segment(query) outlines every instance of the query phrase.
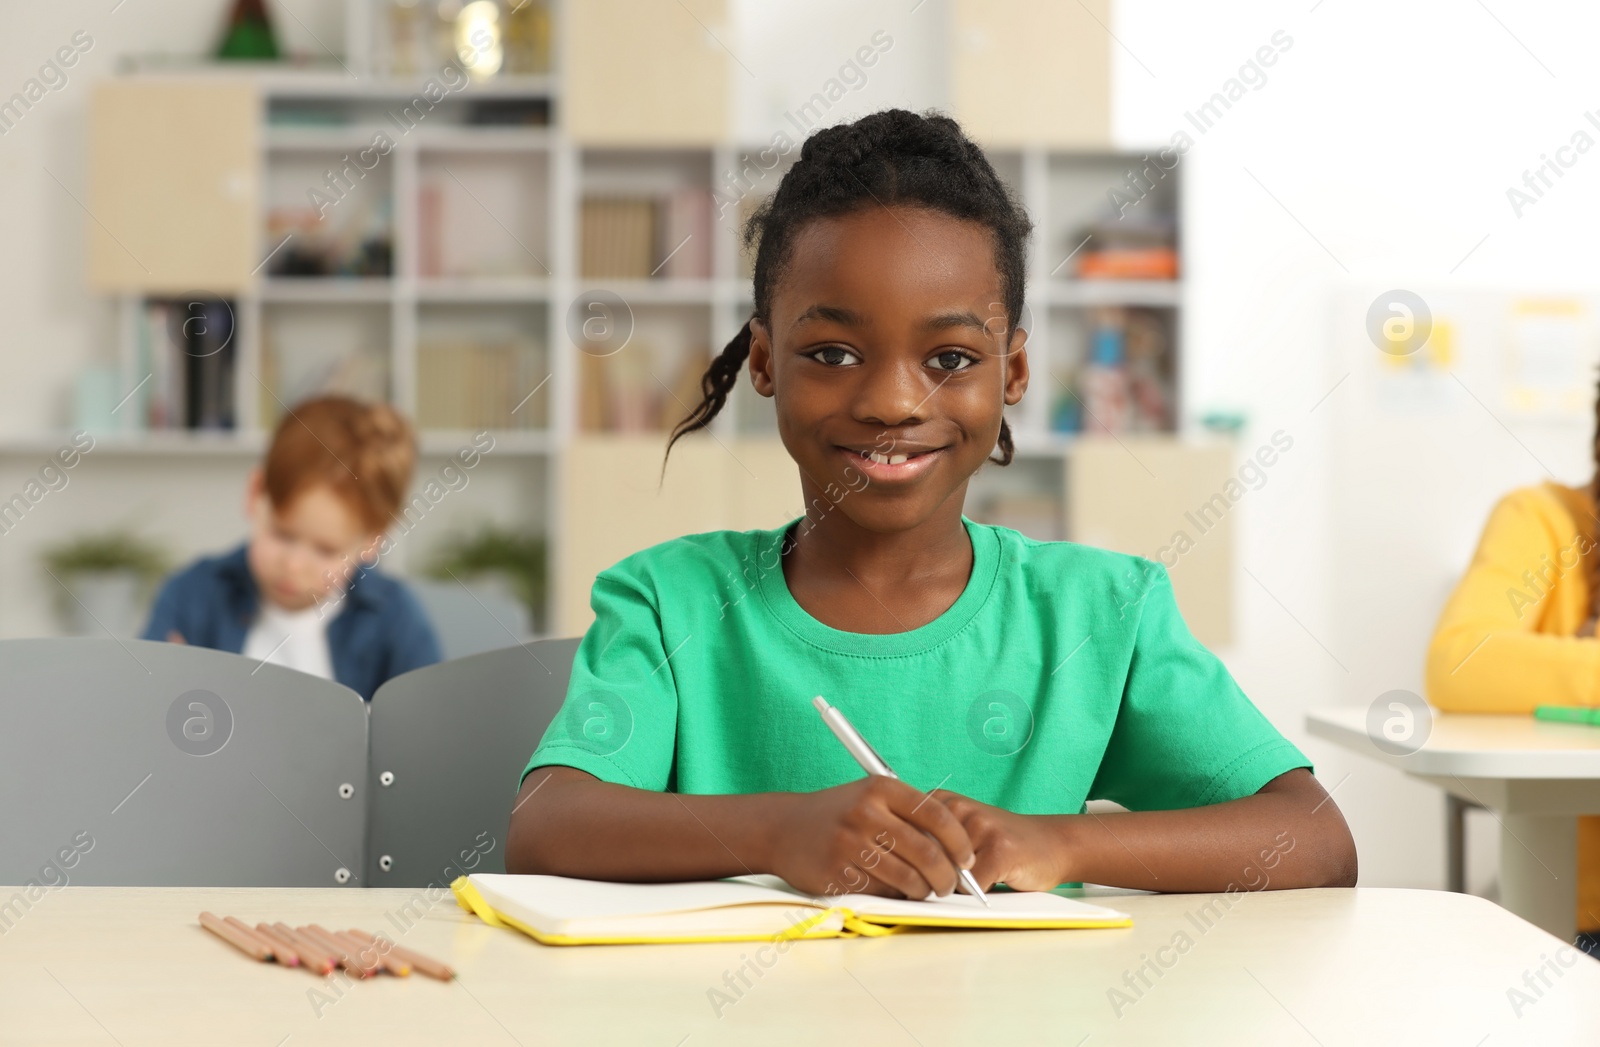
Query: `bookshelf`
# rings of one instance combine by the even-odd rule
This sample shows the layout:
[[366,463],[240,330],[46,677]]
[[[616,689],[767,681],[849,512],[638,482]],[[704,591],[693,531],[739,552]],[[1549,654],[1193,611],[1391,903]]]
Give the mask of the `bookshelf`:
[[[213,81],[250,84],[255,93],[255,133],[241,138],[255,185],[250,221],[255,269],[218,293],[234,310],[231,427],[218,432],[152,426],[149,382],[101,439],[107,455],[176,476],[175,469],[257,456],[286,404],[323,390],[391,400],[417,422],[420,436],[419,484],[480,427],[493,431],[497,447],[439,524],[399,545],[388,568],[404,573],[443,534],[485,518],[545,535],[554,565],[593,536],[576,536],[562,501],[589,481],[573,462],[612,460],[574,453],[587,440],[648,449],[655,469],[668,428],[697,402],[699,375],[750,315],[749,267],[738,242],[742,219],[777,183],[796,151],[719,213],[712,191],[730,197],[728,177],[768,142],[626,143],[576,135],[569,126],[559,42],[537,72],[504,73],[447,93],[420,118],[414,103],[426,79],[395,58],[377,19],[386,3],[350,0],[349,71],[162,69],[129,72],[123,79],[213,89]],[[1175,257],[1181,247],[1177,170],[1119,219],[1108,210],[1107,191],[1143,162],[1137,153],[1008,145],[990,151],[997,169],[1017,190],[1036,223],[1027,294],[1033,383],[1022,405],[1008,413],[1018,453],[1010,469],[984,469],[973,481],[967,512],[1045,538],[1068,537],[1069,453],[1086,425],[1071,408],[1095,346],[1120,324],[1123,346],[1144,352],[1167,407],[1161,418],[1129,424],[1132,431],[1177,433],[1181,393],[1181,276],[1080,277],[1080,238],[1160,226]],[[742,381],[709,434],[686,438],[744,448],[781,474],[783,455],[753,448],[777,443],[774,406]],[[121,388],[134,388],[148,369],[152,302],[177,291],[136,289],[116,292]],[[584,609],[590,565],[549,571],[548,632],[570,635]],[[780,476],[793,493],[718,498],[800,509],[798,485]],[[382,132],[393,145],[358,175],[348,165]],[[43,437],[0,448],[15,453],[51,443]],[[558,17],[547,39],[563,39]]]

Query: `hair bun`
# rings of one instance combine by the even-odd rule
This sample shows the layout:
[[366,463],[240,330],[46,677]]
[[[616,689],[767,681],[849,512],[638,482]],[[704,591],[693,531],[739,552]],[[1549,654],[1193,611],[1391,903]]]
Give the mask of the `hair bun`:
[[405,440],[410,438],[410,427],[394,407],[386,403],[372,403],[356,418],[354,427],[361,438],[369,440]]

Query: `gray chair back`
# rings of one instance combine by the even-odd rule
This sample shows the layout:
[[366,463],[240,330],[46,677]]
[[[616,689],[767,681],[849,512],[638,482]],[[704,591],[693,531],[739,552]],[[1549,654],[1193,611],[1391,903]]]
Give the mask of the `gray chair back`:
[[334,682],[232,654],[188,645],[104,638],[0,640],[0,885],[39,885],[28,891],[0,890],[0,929],[59,885],[320,887],[364,885],[364,850],[367,708],[357,693]]
[[424,578],[407,578],[406,585],[417,597],[434,628],[439,641],[443,660],[453,660],[486,651],[524,644],[532,637],[531,617],[526,604],[497,589],[453,581],[442,581]]
[[505,836],[523,768],[564,701],[578,638],[562,638],[493,651],[417,669],[384,683],[372,698],[367,886],[379,887],[447,886],[454,877],[471,872],[503,872]]

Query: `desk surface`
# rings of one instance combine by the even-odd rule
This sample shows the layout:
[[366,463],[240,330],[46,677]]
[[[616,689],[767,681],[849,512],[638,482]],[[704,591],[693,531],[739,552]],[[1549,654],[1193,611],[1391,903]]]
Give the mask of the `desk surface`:
[[1423,748],[1406,756],[1382,751],[1368,733],[1366,707],[1342,707],[1311,712],[1306,719],[1309,734],[1418,775],[1511,779],[1600,779],[1600,727],[1545,721],[1524,715],[1453,714],[1434,712],[1431,729]]
[[[403,890],[290,890],[69,887],[44,896],[0,938],[0,1044],[229,1044],[296,1047],[314,1044],[679,1044],[852,1042],[873,1044],[1096,1043],[1477,1044],[1592,1042],[1600,1025],[1600,964],[1485,900],[1439,892],[1375,889],[1267,892],[1228,896],[1114,894],[1108,900],[1134,914],[1133,928],[1070,931],[944,932],[795,943],[734,998],[724,977],[758,952],[755,943],[546,948],[512,931],[489,928],[453,904]],[[412,898],[415,924],[398,940],[456,966],[455,983],[385,976],[346,988],[295,969],[253,963],[197,926],[197,912],[379,930]],[[711,991],[730,992],[719,1011]]]

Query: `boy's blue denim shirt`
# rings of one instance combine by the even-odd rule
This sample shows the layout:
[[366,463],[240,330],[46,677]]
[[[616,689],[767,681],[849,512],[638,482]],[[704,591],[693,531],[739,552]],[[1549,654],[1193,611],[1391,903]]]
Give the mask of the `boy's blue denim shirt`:
[[[335,680],[370,700],[379,686],[390,678],[442,660],[437,637],[417,599],[401,582],[364,565],[354,575],[340,607],[331,609],[327,632]],[[259,606],[259,593],[247,562],[247,545],[243,544],[227,554],[201,559],[171,576],[163,585],[142,638],[163,641],[175,629],[189,644],[240,653]]]

